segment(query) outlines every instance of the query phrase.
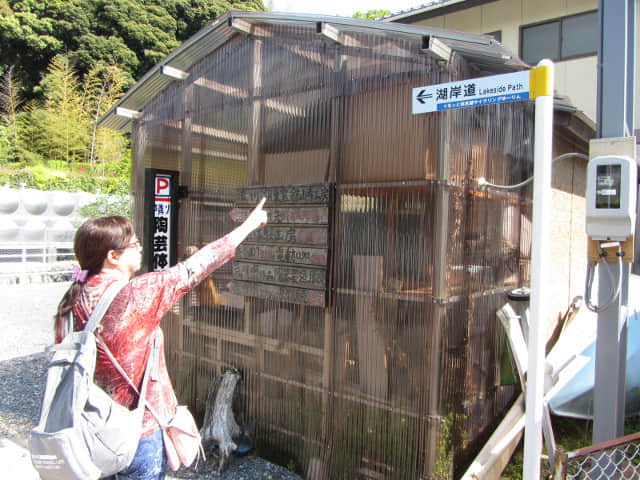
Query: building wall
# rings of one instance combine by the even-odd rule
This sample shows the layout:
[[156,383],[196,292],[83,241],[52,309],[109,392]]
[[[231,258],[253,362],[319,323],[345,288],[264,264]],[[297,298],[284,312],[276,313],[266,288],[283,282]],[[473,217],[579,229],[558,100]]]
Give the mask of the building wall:
[[[520,50],[520,26],[594,10],[598,8],[598,0],[501,0],[425,20],[414,22],[415,24],[478,33],[487,33],[501,31],[503,44],[517,55]],[[583,58],[557,61],[555,65],[555,88],[558,93],[569,96],[571,102],[595,121],[596,111],[597,55]],[[636,87],[635,129],[640,129],[640,88]],[[636,86],[640,77],[640,62],[636,60]],[[636,29],[640,22],[640,8],[636,8]],[[640,36],[636,37],[636,52],[640,52]]]
[[[583,159],[575,157],[557,162],[554,167],[552,182],[552,203],[550,233],[551,239],[550,243],[551,269],[549,292],[553,292],[552,297],[548,299],[550,316],[547,333],[550,334],[554,327],[558,318],[564,314],[576,296],[583,296],[587,262],[587,239],[585,227],[586,213],[586,203],[584,194],[586,187],[586,170],[587,162]],[[561,141],[556,141],[554,148],[554,156],[576,150],[568,145]]]

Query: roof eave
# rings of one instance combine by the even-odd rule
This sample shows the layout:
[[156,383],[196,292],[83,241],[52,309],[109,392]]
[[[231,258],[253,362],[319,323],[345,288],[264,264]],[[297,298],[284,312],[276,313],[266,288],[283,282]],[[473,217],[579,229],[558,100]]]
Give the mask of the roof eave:
[[493,2],[498,0],[434,0],[425,5],[387,15],[377,19],[382,22],[391,22],[408,23],[408,20],[411,19],[411,23],[442,15],[459,11],[485,4]]
[[162,73],[163,66],[169,66],[187,72],[192,65],[221,46],[239,32],[231,26],[233,19],[243,20],[252,23],[281,23],[300,22],[315,25],[320,22],[348,29],[375,31],[411,36],[422,37],[430,35],[457,45],[453,50],[482,64],[495,66],[496,70],[509,71],[525,69],[526,65],[493,40],[490,36],[429,27],[425,27],[396,23],[387,23],[343,17],[300,14],[286,14],[267,12],[252,12],[231,10],[203,28],[177,48],[151,69],[107,112],[97,122],[98,126],[124,131],[130,131],[133,123],[131,118],[123,118],[117,114],[119,108],[141,112],[153,97],[173,83],[175,79]]

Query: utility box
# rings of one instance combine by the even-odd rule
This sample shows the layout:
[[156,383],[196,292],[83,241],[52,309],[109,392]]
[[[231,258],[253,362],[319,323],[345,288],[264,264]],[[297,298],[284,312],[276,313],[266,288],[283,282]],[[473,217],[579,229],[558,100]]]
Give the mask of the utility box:
[[634,234],[636,221],[636,199],[638,186],[637,179],[637,164],[632,158],[624,156],[609,155],[607,156],[599,156],[590,160],[588,167],[587,182],[587,233],[593,240],[614,241],[625,241]]

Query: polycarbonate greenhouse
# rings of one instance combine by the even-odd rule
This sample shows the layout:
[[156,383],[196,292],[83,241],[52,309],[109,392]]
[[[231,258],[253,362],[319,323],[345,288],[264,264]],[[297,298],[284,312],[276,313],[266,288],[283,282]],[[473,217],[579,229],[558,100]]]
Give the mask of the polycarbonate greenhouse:
[[[261,13],[229,12],[193,37],[153,69],[99,122],[101,126],[132,132],[136,229],[144,240],[149,270],[184,259],[189,253],[229,231],[264,194],[271,222],[240,247],[235,258],[182,300],[163,322],[169,367],[179,397],[202,420],[210,383],[227,367],[237,367],[243,374],[237,405],[238,420],[251,425],[257,454],[295,467],[308,479],[422,479],[460,476],[517,393],[515,385],[502,385],[500,368],[505,342],[495,310],[505,303],[507,290],[529,284],[531,188],[510,192],[478,188],[479,176],[495,184],[514,184],[531,175],[533,152],[533,103],[518,102],[412,115],[412,88],[529,68],[489,36],[344,18]],[[167,262],[159,262],[158,224],[157,195],[150,173],[170,175],[172,212]],[[571,112],[557,111],[557,130],[567,144],[584,146]]]

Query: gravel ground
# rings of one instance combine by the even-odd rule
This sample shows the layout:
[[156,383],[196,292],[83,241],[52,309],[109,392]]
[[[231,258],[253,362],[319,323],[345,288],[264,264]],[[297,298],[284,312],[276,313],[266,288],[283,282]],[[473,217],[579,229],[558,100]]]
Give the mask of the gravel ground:
[[[3,333],[0,340],[0,461],[9,477],[22,480],[38,480],[38,476],[31,466],[26,446],[26,434],[38,422],[40,403],[44,387],[48,354],[43,353],[45,347],[53,341],[52,315],[60,299],[70,283],[53,283],[0,285],[2,309],[0,313],[0,329]],[[168,480],[184,479],[199,480],[209,479],[230,480],[303,480],[298,476],[282,467],[251,455],[233,458],[224,472],[218,476],[211,457],[207,462],[201,462],[197,469],[185,469],[167,475]]]

